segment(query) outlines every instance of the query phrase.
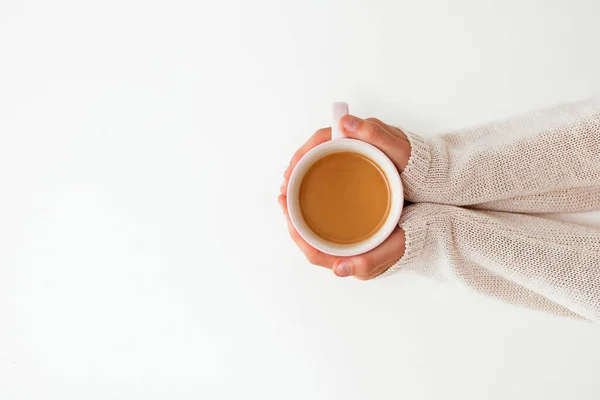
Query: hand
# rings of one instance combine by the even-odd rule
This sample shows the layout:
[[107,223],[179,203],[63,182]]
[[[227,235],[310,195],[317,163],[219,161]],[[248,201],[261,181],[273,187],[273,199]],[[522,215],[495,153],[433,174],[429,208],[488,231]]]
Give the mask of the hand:
[[[354,276],[359,279],[366,280],[373,278],[384,272],[403,256],[405,247],[404,231],[398,226],[381,245],[367,253],[352,257],[338,257],[326,254],[314,248],[301,237],[294,227],[289,216],[286,197],[287,183],[296,164],[311,149],[324,142],[331,140],[331,128],[324,128],[317,131],[293,156],[284,174],[284,181],[280,188],[281,194],[278,199],[286,218],[290,235],[310,263],[332,269],[336,275],[341,277]],[[363,120],[353,116],[349,115],[342,118],[340,122],[340,128],[347,137],[363,140],[377,147],[387,155],[402,173],[407,164],[410,156],[410,144],[402,131],[373,118]]]

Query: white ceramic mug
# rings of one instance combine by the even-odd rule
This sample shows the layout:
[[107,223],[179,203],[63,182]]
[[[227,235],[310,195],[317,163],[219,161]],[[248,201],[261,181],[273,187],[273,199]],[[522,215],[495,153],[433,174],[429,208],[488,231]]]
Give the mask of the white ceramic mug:
[[[374,146],[362,141],[345,137],[339,128],[340,118],[349,113],[347,103],[334,103],[332,107],[333,111],[332,140],[321,144],[312,149],[302,157],[295,167],[288,182],[287,195],[288,210],[292,223],[302,238],[312,246],[321,251],[336,256],[351,256],[361,254],[369,251],[380,245],[393,231],[397,225],[401,215],[404,199],[403,190],[399,173],[392,161],[380,150]],[[299,206],[299,191],[302,180],[306,172],[319,159],[329,154],[343,151],[355,152],[365,156],[376,163],[386,175],[391,197],[391,207],[386,220],[380,229],[369,238],[354,244],[338,244],[327,241],[321,238],[310,229],[304,220]]]

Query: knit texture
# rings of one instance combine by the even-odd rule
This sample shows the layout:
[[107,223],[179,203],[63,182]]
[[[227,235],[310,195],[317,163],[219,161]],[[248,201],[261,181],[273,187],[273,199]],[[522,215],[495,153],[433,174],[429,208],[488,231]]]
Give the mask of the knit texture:
[[412,133],[407,133],[411,146],[411,156],[402,176],[406,198],[416,204],[406,207],[400,222],[406,237],[406,249],[403,257],[383,275],[388,275],[402,268],[410,269],[427,276],[454,282],[480,293],[517,305],[600,322],[600,230],[569,223],[555,221],[532,215],[515,214],[510,212],[527,213],[572,212],[600,209],[600,101],[592,99],[535,112],[508,121],[498,122],[427,140]]
[[445,134],[426,140],[410,132],[405,132],[411,144],[412,152],[409,162],[402,175],[406,199],[413,202],[426,202],[455,205],[491,210],[530,213],[573,212],[600,209],[600,99],[591,99],[582,102],[567,104],[531,113],[509,120],[497,122],[458,132]]

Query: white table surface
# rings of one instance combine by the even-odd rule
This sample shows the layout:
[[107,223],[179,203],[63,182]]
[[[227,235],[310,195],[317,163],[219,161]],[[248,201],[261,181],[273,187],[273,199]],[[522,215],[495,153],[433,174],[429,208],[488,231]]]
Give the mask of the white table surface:
[[[289,239],[276,200],[282,173],[293,151],[316,129],[328,124],[330,101],[348,100],[354,113],[400,124],[427,135],[480,123],[561,101],[576,100],[600,92],[600,3],[594,0],[269,1],[69,1],[1,1],[0,5],[0,399],[449,399],[599,399],[600,330],[593,325],[523,310],[405,273],[370,283],[335,278],[329,271],[308,265]],[[582,223],[600,223],[598,214],[575,217]]]

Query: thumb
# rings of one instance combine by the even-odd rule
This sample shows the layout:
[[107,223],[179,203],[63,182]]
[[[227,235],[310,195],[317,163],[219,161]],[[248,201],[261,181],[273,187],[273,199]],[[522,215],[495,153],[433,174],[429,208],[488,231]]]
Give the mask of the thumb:
[[341,259],[336,262],[333,268],[334,273],[338,276],[343,277],[352,275],[361,280],[365,280],[370,279],[384,272],[398,260],[403,257],[405,250],[406,242],[404,229],[397,227],[392,233],[381,245],[366,253],[357,256]]
[[409,142],[401,139],[389,132],[381,125],[369,120],[364,120],[355,116],[347,115],[340,119],[340,129],[347,137],[361,140],[373,145],[378,148],[386,154],[396,166],[401,173],[407,165],[410,154],[410,146]]

